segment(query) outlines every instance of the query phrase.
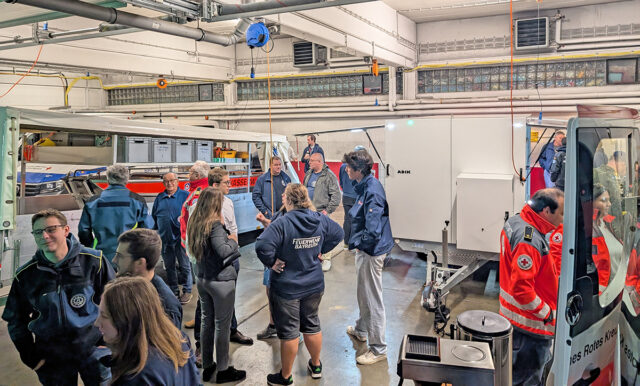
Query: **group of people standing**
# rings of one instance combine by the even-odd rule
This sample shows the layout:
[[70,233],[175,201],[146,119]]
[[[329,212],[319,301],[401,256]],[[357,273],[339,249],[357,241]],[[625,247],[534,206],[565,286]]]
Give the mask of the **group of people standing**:
[[[143,198],[125,188],[129,171],[121,164],[107,168],[109,187],[86,203],[78,229],[79,241],[71,234],[65,215],[51,208],[32,216],[32,231],[39,250],[29,262],[17,271],[2,318],[8,322],[9,332],[24,364],[35,370],[42,385],[77,384],[78,373],[85,384],[197,384],[212,380],[218,383],[243,380],[247,373],[230,364],[229,341],[250,345],[254,341],[237,330],[234,308],[240,256],[233,204],[229,197],[230,177],[227,171],[198,160],[189,170],[190,191],[180,189],[174,172],[163,175],[165,190],[156,197],[150,216]],[[294,184],[282,170],[282,159],[273,156],[269,170],[256,182],[253,197],[265,230],[256,241],[256,254],[266,267],[264,281],[268,289],[271,322],[260,338],[278,337],[281,341],[282,370],[266,378],[269,385],[291,385],[293,365],[301,334],[311,357],[307,367],[312,378],[322,377],[322,336],[318,311],[324,291],[324,273],[328,254],[344,240],[345,248],[356,251],[357,291],[360,318],[345,331],[357,341],[369,341],[369,350],[355,359],[360,364],[370,364],[386,359],[385,322],[381,275],[384,259],[393,246],[385,193],[379,181],[371,175],[373,160],[366,150],[360,148],[344,155],[340,183],[324,163],[323,154],[313,144],[306,159],[310,167],[303,184]],[[198,375],[196,356],[186,335],[182,331],[182,306],[192,299],[192,268],[195,274],[199,298],[194,326],[197,352],[201,355],[202,376]],[[346,190],[345,230],[328,216],[337,209],[342,197],[339,186]],[[161,256],[165,263],[167,283],[154,273]]]

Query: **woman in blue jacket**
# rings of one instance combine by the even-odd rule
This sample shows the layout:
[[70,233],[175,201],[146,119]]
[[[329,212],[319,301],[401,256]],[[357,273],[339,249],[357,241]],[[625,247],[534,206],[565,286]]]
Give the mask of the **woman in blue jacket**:
[[297,353],[300,333],[304,334],[304,341],[311,357],[308,363],[307,368],[313,378],[320,378],[322,374],[322,365],[320,359],[322,336],[318,314],[319,305],[324,291],[324,279],[320,255],[332,250],[345,237],[341,227],[327,216],[315,211],[304,186],[296,183],[287,185],[284,195],[284,203],[287,213],[274,219],[256,241],[256,254],[264,265],[272,268],[269,294],[270,306],[278,337],[281,341],[281,358],[282,368],[280,372],[268,375],[267,379],[268,385],[289,385],[293,383],[292,368]]
[[380,182],[371,175],[373,160],[366,150],[357,150],[344,155],[343,162],[347,164],[346,170],[350,179],[354,181],[354,190],[358,196],[354,205],[347,215],[351,217],[351,235],[349,241],[349,250],[356,249],[357,297],[359,308],[359,317],[354,326],[347,326],[347,333],[358,340],[364,342],[368,339],[369,350],[356,358],[357,363],[363,365],[372,364],[386,359],[387,346],[385,340],[385,312],[382,293],[382,271],[385,258],[394,245],[389,220],[389,210],[384,190]]
[[199,376],[194,357],[189,347],[188,340],[178,328],[174,326],[164,311],[157,291],[149,281],[141,277],[121,277],[106,285],[99,308],[100,312],[95,324],[99,329],[107,345],[112,351],[113,355],[111,361],[112,385],[159,385],[190,386],[199,384]]
[[229,365],[230,326],[234,310],[237,273],[233,264],[240,256],[237,242],[229,236],[229,232],[222,223],[223,219],[222,215],[223,195],[221,191],[210,186],[200,193],[195,209],[188,219],[187,230],[187,239],[189,252],[196,260],[197,286],[201,304],[202,313],[201,336],[201,347],[203,370],[202,378],[206,383],[211,379],[216,369],[216,362],[213,361],[214,341],[217,364],[216,384],[243,380],[246,376],[246,372]]

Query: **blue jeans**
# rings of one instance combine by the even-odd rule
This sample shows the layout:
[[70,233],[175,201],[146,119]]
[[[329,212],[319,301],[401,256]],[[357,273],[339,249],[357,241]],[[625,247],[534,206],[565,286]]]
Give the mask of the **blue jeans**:
[[512,377],[514,386],[519,385],[528,386],[543,385],[543,375],[546,365],[551,359],[551,351],[552,339],[536,338],[514,329],[513,334],[513,358]]
[[[192,286],[191,265],[189,259],[183,246],[181,244],[179,239],[175,243],[163,243],[163,250],[162,254],[167,275],[167,283],[174,294],[179,295],[179,289],[178,285],[182,285],[184,292],[192,293]],[[178,266],[176,271],[176,262]]]
[[109,385],[111,377],[111,370],[98,360],[105,355],[110,355],[110,351],[105,348],[98,348],[96,347],[87,358],[82,361],[68,358],[45,358],[45,363],[41,368],[36,371],[41,384],[47,386],[51,385],[54,386],[78,386],[78,374],[85,385]]

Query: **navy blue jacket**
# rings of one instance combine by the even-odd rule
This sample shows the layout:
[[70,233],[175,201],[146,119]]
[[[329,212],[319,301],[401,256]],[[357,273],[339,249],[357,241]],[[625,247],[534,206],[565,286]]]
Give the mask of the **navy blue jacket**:
[[288,299],[299,299],[312,294],[324,291],[324,278],[320,261],[318,255],[331,251],[344,238],[344,233],[341,227],[327,216],[308,209],[292,210],[273,221],[257,239],[255,248],[258,257],[265,266],[272,267],[277,258],[285,262],[283,273],[271,272],[270,290],[275,292],[281,297]]
[[[173,386],[194,386],[201,385],[200,376],[195,364],[195,359],[192,352],[186,364],[178,369],[176,373],[173,363],[158,350],[154,347],[150,346],[146,364],[139,374],[130,377],[124,376],[120,377],[113,385],[142,386],[154,385]],[[188,343],[183,343],[183,351],[190,350]]]
[[351,216],[351,234],[349,242],[349,249],[358,249],[366,253],[371,256],[378,256],[390,252],[394,244],[389,219],[389,210],[384,190],[380,182],[370,174],[369,174],[353,187],[358,195],[354,205],[347,215]]
[[155,224],[153,229],[157,229],[164,245],[175,244],[180,241],[180,224],[179,219],[181,212],[182,206],[186,200],[189,194],[186,190],[179,189],[170,197],[165,190],[155,198],[151,215]]
[[546,144],[541,150],[541,154],[539,158],[539,163],[541,167],[545,170],[549,172],[556,152],[555,147],[552,141]]
[[148,208],[144,198],[120,185],[110,185],[105,190],[89,199],[85,204],[78,227],[78,237],[81,243],[88,247],[94,247],[94,235],[97,242],[95,248],[102,251],[104,255],[110,262],[113,258],[118,245],[117,238],[125,231],[136,228],[153,228],[153,220],[148,214]]
[[180,302],[162,278],[155,274],[151,281],[152,285],[154,286],[159,295],[165,313],[177,328],[181,330],[182,324],[183,310]]
[[309,170],[309,161],[308,159],[304,159],[305,155],[311,155],[317,153],[323,154],[322,155],[324,159],[324,152],[322,148],[316,143],[312,149],[310,146],[305,147],[301,158],[305,165],[304,169],[305,173]]
[[353,185],[354,181],[350,179],[347,172],[346,173],[346,168],[347,164],[343,163],[339,170],[339,180],[340,186],[342,190],[343,196],[349,197],[354,199],[358,197],[356,193]]
[[33,368],[43,358],[67,359],[71,361],[82,361],[92,352],[96,343],[101,337],[99,330],[93,325],[98,315],[98,306],[104,287],[115,275],[113,269],[100,252],[82,246],[71,233],[67,239],[69,250],[64,259],[55,264],[48,260],[42,251],[38,250],[32,259],[18,270],[13,281],[2,318],[7,321],[9,334],[19,352],[21,359],[28,367]]
[[[252,194],[252,200],[257,209],[269,220],[272,216],[273,210],[271,207],[271,171],[269,170],[257,178]],[[274,177],[273,189],[274,193],[274,203],[276,210],[279,210],[282,205],[282,195],[284,192],[285,188],[291,181],[290,177],[285,173],[281,171],[279,175]]]

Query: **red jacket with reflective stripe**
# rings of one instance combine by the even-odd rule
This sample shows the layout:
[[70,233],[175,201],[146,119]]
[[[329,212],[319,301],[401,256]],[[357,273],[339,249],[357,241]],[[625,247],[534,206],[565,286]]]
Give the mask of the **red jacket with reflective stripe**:
[[208,186],[208,179],[206,178],[196,180],[190,182],[189,195],[183,205],[180,218],[180,223],[181,241],[182,245],[186,248],[186,238],[187,226],[189,215],[192,210],[195,206],[197,202],[200,192]]
[[556,271],[559,277],[561,272],[562,252],[563,230],[563,224],[560,224],[551,234],[549,241],[549,256],[553,259]]
[[511,218],[506,222],[501,235],[500,284],[500,314],[509,319],[513,326],[531,334],[543,337],[553,337],[555,329],[555,316],[548,325],[543,322],[551,313],[555,314],[557,303],[558,281],[559,277],[554,260],[549,254],[549,244],[544,236],[553,230],[554,226],[536,213],[526,204],[520,214]]

